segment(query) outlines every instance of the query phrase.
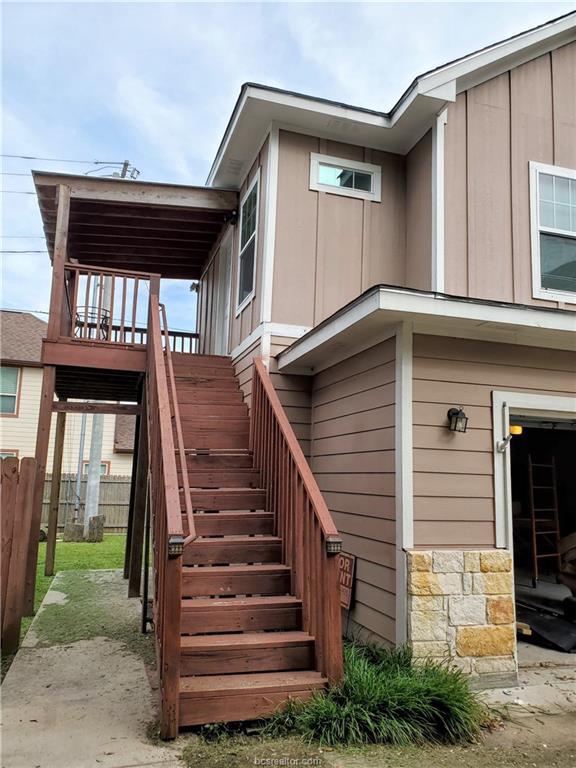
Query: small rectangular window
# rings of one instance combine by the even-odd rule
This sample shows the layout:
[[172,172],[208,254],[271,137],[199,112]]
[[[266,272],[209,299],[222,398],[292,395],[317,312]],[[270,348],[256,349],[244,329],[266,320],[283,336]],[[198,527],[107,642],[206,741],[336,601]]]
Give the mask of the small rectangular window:
[[[109,462],[104,461],[100,463],[100,475],[105,476],[109,474],[110,467]],[[83,474],[86,475],[88,474],[88,470],[89,462],[87,461],[83,461]]]
[[377,165],[328,156],[315,153],[311,153],[310,178],[310,189],[335,194],[379,202],[381,201],[381,167]]
[[7,366],[0,366],[0,414],[5,415],[16,415],[17,410],[18,390],[20,374],[20,369],[15,367]]
[[532,225],[534,296],[568,302],[576,302],[576,170],[531,163]]
[[18,456],[18,451],[14,450],[0,450],[0,459],[11,458],[17,458]]
[[259,175],[257,175],[243,200],[240,207],[240,236],[238,266],[238,290],[237,311],[241,310],[254,294],[255,261],[256,255],[259,194]]

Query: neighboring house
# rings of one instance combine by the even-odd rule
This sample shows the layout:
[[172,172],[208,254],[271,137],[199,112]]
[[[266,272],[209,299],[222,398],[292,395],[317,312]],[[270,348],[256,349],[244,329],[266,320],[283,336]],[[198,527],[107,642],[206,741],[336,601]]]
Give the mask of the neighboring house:
[[[0,314],[0,332],[1,336],[0,355],[1,406],[0,423],[0,455],[22,457],[35,455],[38,420],[42,381],[42,367],[41,360],[42,340],[46,335],[47,324],[30,313],[2,310]],[[134,416],[105,415],[104,422],[101,471],[103,475],[130,475],[132,471],[132,456],[134,440]],[[82,415],[70,413],[67,417],[63,457],[63,474],[77,474]],[[92,417],[88,414],[84,450],[84,461],[85,471],[89,459]],[[52,464],[52,451],[55,422],[54,416],[51,431],[50,450],[48,458],[48,473]]]
[[[145,429],[139,429],[139,460],[131,510],[130,595],[139,594],[145,509],[153,523],[154,597],[162,697],[161,734],[174,736],[180,725],[256,717],[341,675],[335,555],[340,547],[356,559],[354,599],[344,625],[349,633],[388,644],[411,643],[418,657],[449,658],[467,672],[497,681],[516,679],[517,659],[514,594],[545,577],[555,591],[559,565],[558,539],[576,531],[576,130],[576,12],[420,75],[386,114],[251,83],[242,87],[205,188],[37,172],[33,173],[53,268],[50,322],[43,350],[45,408],[41,410],[37,457],[41,479],[49,447],[42,426],[50,417],[52,397],[132,402]],[[159,306],[160,279],[198,280],[198,353],[180,350]],[[149,297],[148,326],[136,329],[138,293],[144,284]],[[321,493],[284,422],[283,406]],[[165,339],[178,350],[173,374]],[[98,307],[89,306],[94,284],[99,291]],[[282,634],[253,634],[256,629],[283,630]],[[33,573],[36,553],[31,549],[27,563]],[[189,538],[191,524],[205,532]]]

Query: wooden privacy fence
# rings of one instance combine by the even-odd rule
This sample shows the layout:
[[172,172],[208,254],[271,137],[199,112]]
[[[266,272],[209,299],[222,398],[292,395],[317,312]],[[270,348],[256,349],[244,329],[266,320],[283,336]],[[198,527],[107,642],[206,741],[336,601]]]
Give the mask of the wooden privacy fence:
[[36,474],[36,460],[32,458],[24,458],[20,461],[15,458],[0,459],[1,529],[1,645],[3,654],[13,653],[17,649],[19,642],[21,620],[24,612],[24,596],[26,581],[26,568],[28,549],[31,533],[34,485]]
[[[127,529],[131,481],[130,476],[122,475],[107,475],[101,477],[99,504],[99,513],[105,516],[105,532],[110,533],[121,533]],[[62,530],[67,519],[74,514],[74,510],[76,499],[76,474],[63,474],[61,481],[58,520],[58,527]],[[42,517],[42,528],[46,530],[48,523],[48,519],[50,496],[51,476],[47,475],[44,487]],[[86,476],[81,480],[80,497],[81,510],[83,508],[86,491]]]

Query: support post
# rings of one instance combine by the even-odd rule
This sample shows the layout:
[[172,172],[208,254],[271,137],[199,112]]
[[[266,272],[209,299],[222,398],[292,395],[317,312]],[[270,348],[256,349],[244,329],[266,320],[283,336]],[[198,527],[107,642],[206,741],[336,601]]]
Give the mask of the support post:
[[35,455],[37,467],[34,489],[33,505],[26,571],[26,585],[24,595],[23,615],[32,615],[34,611],[34,604],[39,535],[41,521],[45,478],[49,443],[52,409],[55,387],[55,366],[44,366]]
[[131,536],[129,572],[128,578],[129,582],[128,597],[136,597],[140,595],[145,514],[148,477],[148,448],[146,392],[144,387],[142,402],[141,426],[139,431],[138,450]]
[[137,469],[138,455],[139,437],[141,426],[141,417],[139,414],[136,419],[134,444],[133,449],[133,456],[131,474],[131,482],[128,514],[126,544],[125,547],[124,569],[123,578],[128,580],[131,551],[131,545],[134,511],[134,503]]
[[47,339],[57,339],[61,334],[63,326],[63,310],[66,302],[65,291],[65,266],[67,249],[70,203],[70,188],[64,185],[59,185],[57,193],[58,199],[56,226],[54,240],[54,246],[51,293],[50,298],[50,310],[47,333]]
[[60,500],[61,478],[63,453],[65,433],[66,412],[58,412],[57,417],[52,472],[49,509],[45,569],[44,574],[51,577],[54,573],[55,554],[59,511]]

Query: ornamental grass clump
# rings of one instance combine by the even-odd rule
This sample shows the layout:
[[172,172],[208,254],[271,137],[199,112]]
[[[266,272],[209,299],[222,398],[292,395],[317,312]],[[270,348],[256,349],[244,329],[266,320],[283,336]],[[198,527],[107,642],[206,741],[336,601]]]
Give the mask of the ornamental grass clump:
[[272,719],[265,730],[273,736],[297,732],[308,740],[329,746],[379,743],[403,746],[412,744],[469,742],[475,739],[486,716],[484,707],[470,690],[467,680],[459,670],[437,663],[414,663],[410,649],[406,648],[391,650],[348,642],[344,649],[345,676],[342,682],[306,702],[292,702]]

